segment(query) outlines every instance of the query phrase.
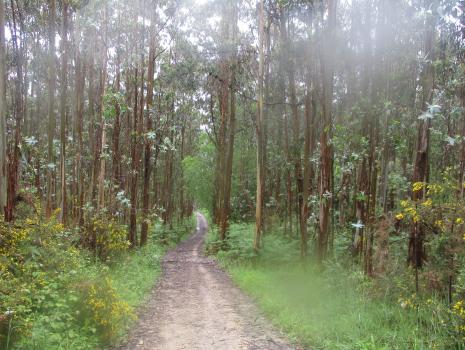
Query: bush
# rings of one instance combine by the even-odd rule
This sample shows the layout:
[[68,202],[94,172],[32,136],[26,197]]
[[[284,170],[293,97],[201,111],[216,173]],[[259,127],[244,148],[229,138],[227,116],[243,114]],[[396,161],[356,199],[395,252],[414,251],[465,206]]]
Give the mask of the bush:
[[103,261],[107,261],[120,255],[126,251],[129,247],[130,243],[127,239],[127,232],[125,226],[121,225],[114,220],[104,217],[93,217],[86,226],[83,235],[84,245],[88,247]]
[[176,222],[171,228],[169,224],[164,224],[160,222],[155,223],[152,238],[156,243],[164,246],[168,246],[179,243],[185,237],[193,232],[196,226],[196,220],[194,214],[191,217],[183,219],[182,221]]
[[228,241],[229,240],[220,240],[219,237],[218,228],[216,227],[211,227],[206,238],[205,245],[205,251],[206,255],[210,255],[214,256],[218,255],[218,253],[222,251],[226,251],[230,249],[230,245]]
[[73,297],[65,287],[77,277],[82,261],[79,251],[69,243],[69,239],[62,226],[54,219],[43,221],[36,217],[12,225],[0,222],[0,277],[3,281],[0,285],[0,347],[5,347],[15,339],[29,335],[32,329],[32,323],[34,312],[46,312],[53,309],[59,311],[62,319],[55,321],[60,322],[66,322],[69,315],[63,299]]
[[[22,221],[18,221],[13,225],[0,222],[0,277],[2,281],[0,285],[0,348],[14,347],[19,349],[40,348],[60,348],[87,349],[97,344],[100,340],[107,341],[123,324],[123,312],[127,319],[131,319],[131,313],[126,304],[116,298],[115,290],[108,279],[99,284],[92,282],[95,301],[100,298],[106,302],[104,310],[96,310],[88,320],[82,320],[81,305],[88,305],[92,290],[85,294],[80,286],[88,284],[92,280],[97,281],[101,271],[109,268],[95,262],[87,252],[74,246],[75,234],[65,231],[54,215],[50,220],[42,220],[39,216]],[[112,222],[107,222],[95,219],[92,226],[95,233],[99,257],[108,259],[121,253],[126,250],[126,233],[122,227]],[[92,330],[101,331],[100,337],[92,336]],[[99,319],[108,321],[108,328],[103,327]]]
[[211,230],[206,242],[205,250],[208,255],[216,255],[221,262],[228,264],[240,264],[244,263],[261,264],[273,264],[282,265],[294,263],[299,255],[299,243],[298,241],[278,233],[272,232],[267,233],[263,238],[262,243],[262,248],[258,253],[253,249],[254,231],[254,225],[243,223],[235,223],[231,225],[227,238],[223,241],[218,238],[218,230],[216,227]]
[[[127,249],[126,232],[122,226],[111,220],[97,219],[92,221],[92,231],[66,231],[54,216],[48,221],[37,216],[11,225],[0,222],[0,349],[62,349],[85,350],[98,348],[118,340],[134,317],[133,308],[138,307],[152,287],[160,271],[160,262],[166,248],[151,238],[148,245],[141,249],[125,253]],[[193,232],[193,219],[178,224],[175,230],[166,232],[169,241],[177,241],[187,232]],[[87,232],[95,233],[96,250],[92,252],[77,244],[90,236]],[[120,264],[107,265],[99,259],[95,259],[95,254],[107,262],[119,260]]]
[[104,341],[108,343],[118,338],[119,332],[127,326],[135,317],[133,310],[128,303],[119,298],[110,278],[107,277],[100,281],[95,281],[88,286],[84,292],[85,296],[85,307],[84,319],[87,325],[92,329],[96,329]]

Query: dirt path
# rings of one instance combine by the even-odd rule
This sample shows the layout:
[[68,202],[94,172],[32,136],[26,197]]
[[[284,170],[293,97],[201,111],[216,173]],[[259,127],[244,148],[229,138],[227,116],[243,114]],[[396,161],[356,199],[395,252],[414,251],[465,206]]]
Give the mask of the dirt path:
[[146,349],[180,350],[185,349],[229,349],[233,350],[246,349],[295,349],[265,321],[248,297],[235,287],[229,278],[218,266],[216,262],[203,255],[203,239],[207,229],[207,222],[201,214],[197,214],[198,228],[193,236],[166,255],[163,264],[163,274],[161,280],[143,311],[138,322],[129,338],[129,342],[119,349],[125,350]]

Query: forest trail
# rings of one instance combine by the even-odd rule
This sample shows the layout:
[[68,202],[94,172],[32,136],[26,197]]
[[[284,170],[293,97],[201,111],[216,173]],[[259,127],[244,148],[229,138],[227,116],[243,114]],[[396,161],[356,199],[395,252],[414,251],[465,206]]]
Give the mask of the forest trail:
[[294,349],[259,313],[253,302],[236,287],[215,261],[204,256],[203,251],[204,237],[208,228],[207,220],[198,212],[197,217],[197,230],[191,237],[166,255],[163,264],[163,275],[148,302],[142,310],[139,320],[130,334],[129,340],[120,350],[149,349],[177,350],[186,349],[229,349],[233,350],[246,349]]

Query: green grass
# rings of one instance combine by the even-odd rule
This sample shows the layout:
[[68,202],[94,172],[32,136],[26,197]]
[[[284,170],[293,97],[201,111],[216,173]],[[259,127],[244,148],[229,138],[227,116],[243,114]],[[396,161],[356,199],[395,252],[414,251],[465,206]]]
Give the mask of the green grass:
[[135,253],[127,255],[123,260],[114,265],[110,271],[110,276],[114,283],[120,297],[127,302],[131,306],[137,308],[145,301],[145,298],[152,289],[160,274],[161,270],[161,260],[168,249],[179,243],[189,235],[196,226],[192,218],[184,223],[176,226],[172,230],[164,229],[161,225],[157,225],[154,230],[158,235],[162,234],[165,245],[160,245],[156,234],[150,241],[148,245],[139,250]]
[[[167,248],[156,244],[152,243],[141,249],[124,255],[121,259],[109,267],[97,262],[84,268],[80,275],[81,284],[104,278],[110,278],[120,300],[129,304],[132,308],[136,309],[144,302],[145,298],[156,282],[161,270],[160,262]],[[20,340],[14,347],[20,349],[94,349],[102,345],[100,335],[94,326],[86,326],[86,321],[82,323],[71,319],[64,326],[60,323],[56,327],[56,321],[62,319],[62,309],[57,307],[56,312],[38,313],[32,318],[33,326],[31,336]],[[129,326],[133,322],[129,322],[126,326],[118,330],[118,338],[123,337]],[[70,306],[70,314],[75,314],[82,305]]]
[[166,251],[166,247],[155,244],[150,244],[140,250],[136,253],[127,256],[110,269],[109,275],[120,297],[133,307],[139,307],[144,300],[147,293],[151,290],[161,271],[161,259]]
[[[276,235],[270,235],[265,238],[264,248],[260,255],[252,257],[245,247],[252,242],[253,227],[242,224],[232,225],[229,243],[230,251],[218,253],[219,260],[226,268],[237,285],[256,300],[257,304],[276,326],[286,333],[290,340],[312,349],[456,349],[464,348],[453,339],[454,330],[447,307],[441,301],[430,299],[428,302],[409,297],[417,307],[401,307],[396,295],[383,295],[383,289],[376,282],[366,277],[359,270],[345,268],[337,263],[328,264],[324,272],[320,272],[310,266],[304,269],[298,262],[298,247],[296,242]],[[214,236],[209,236],[209,242],[214,241]]]
[[84,305],[81,291],[91,284],[99,286],[104,279],[109,279],[116,293],[115,300],[127,304],[136,312],[143,304],[160,276],[162,259],[167,250],[177,244],[195,228],[193,219],[177,225],[171,230],[158,224],[154,228],[148,243],[145,247],[125,253],[108,265],[101,262],[89,254],[81,251],[77,256],[75,277],[56,281],[47,281],[47,286],[52,285],[51,292],[41,291],[37,294],[43,294],[46,301],[45,305],[29,316],[31,327],[27,335],[16,339],[10,345],[9,349],[46,350],[70,349],[77,350],[101,349],[119,342],[125,337],[128,331],[134,324],[135,320],[128,315],[125,321],[117,324],[117,329],[112,339],[102,339],[101,331],[89,319],[89,315],[83,314]]

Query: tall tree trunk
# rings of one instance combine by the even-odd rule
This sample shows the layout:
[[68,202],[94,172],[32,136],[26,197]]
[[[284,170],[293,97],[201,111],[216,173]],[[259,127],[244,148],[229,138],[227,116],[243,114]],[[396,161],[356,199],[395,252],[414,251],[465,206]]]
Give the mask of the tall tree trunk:
[[66,142],[67,134],[66,136],[67,120],[66,116],[67,110],[67,85],[68,63],[68,41],[67,37],[68,33],[68,0],[62,0],[62,21],[61,46],[61,57],[62,61],[60,82],[61,82],[60,114],[60,135],[61,151],[60,158],[61,192],[61,205],[60,220],[63,225],[67,226],[67,219],[68,215],[67,211],[67,197],[66,174]]
[[[228,133],[229,133],[225,171],[224,191],[223,202],[223,216],[221,226],[222,235],[226,237],[229,227],[230,205],[231,188],[232,176],[232,171],[234,154],[234,142],[236,129],[235,124],[236,97],[233,89],[231,89],[230,94],[229,128]],[[233,67],[232,72],[231,84],[235,84],[235,70]]]
[[[369,276],[373,276],[373,264],[372,260],[373,254],[374,230],[374,226],[376,218],[377,183],[378,175],[378,162],[376,156],[376,152],[378,136],[378,123],[376,119],[372,121],[370,137],[371,142],[370,143],[369,170],[369,180],[368,197],[366,218],[367,224],[364,245],[365,243],[364,252],[364,259],[363,264],[365,273]],[[377,102],[375,97],[372,102],[375,106]]]
[[48,56],[48,105],[48,153],[47,176],[47,188],[46,211],[46,216],[50,218],[54,206],[52,197],[53,195],[53,179],[55,171],[54,169],[55,165],[55,155],[53,142],[56,124],[55,105],[56,76],[55,57],[55,40],[56,32],[55,28],[56,14],[56,5],[55,0],[49,0],[49,17],[48,40]]
[[96,100],[98,103],[98,92],[99,94],[98,85],[96,88],[96,76],[98,72],[98,62],[95,62],[94,53],[92,52],[91,61],[89,65],[89,86],[88,90],[89,110],[89,119],[88,128],[90,152],[92,158],[89,178],[90,178],[88,202],[92,203],[92,207],[96,207],[96,194],[98,178],[100,154],[100,150],[101,142],[100,138],[101,134],[101,123],[99,119],[98,108],[96,114]]
[[[217,174],[218,182],[217,207],[218,217],[217,221],[221,228],[224,215],[224,192],[226,152],[226,148],[227,122],[229,110],[229,90],[228,88],[229,82],[225,80],[220,89],[220,99],[219,103],[220,111],[220,120],[218,144],[218,159]],[[223,240],[226,238],[226,232],[220,229],[220,239]],[[227,65],[223,62],[223,68],[224,76],[227,76]]]
[[320,175],[319,192],[320,196],[319,225],[317,244],[317,258],[320,263],[327,257],[330,225],[330,210],[332,202],[331,184],[332,178],[332,161],[331,157],[332,153],[330,136],[332,127],[332,109],[334,70],[333,61],[333,53],[330,46],[333,42],[334,34],[336,23],[336,14],[337,0],[328,0],[328,15],[325,36],[321,66],[323,82],[323,120],[320,141]]
[[230,204],[232,173],[234,150],[235,129],[236,99],[235,91],[236,79],[235,75],[237,63],[236,50],[237,45],[236,41],[237,31],[237,5],[236,0],[232,0],[231,3],[231,24],[231,43],[230,43],[232,52],[230,60],[229,75],[230,84],[229,89],[229,102],[228,125],[227,147],[225,150],[225,169],[223,185],[223,196],[221,226],[221,236],[226,238],[229,227]]
[[107,49],[106,44],[108,37],[108,9],[105,5],[104,13],[103,44],[101,50],[102,57],[101,58],[99,96],[99,106],[100,134],[99,141],[101,142],[99,146],[99,153],[98,155],[100,166],[98,178],[98,211],[102,210],[105,206],[105,182],[106,162],[106,158],[104,154],[106,147],[107,130],[106,129],[106,122],[104,114],[104,100],[106,92],[107,64]]
[[[292,138],[291,155],[294,167],[294,174],[296,185],[296,203],[297,217],[300,224],[302,211],[302,199],[303,185],[302,166],[300,150],[301,149],[300,138],[300,119],[299,110],[296,92],[295,69],[294,57],[288,57],[288,67],[289,91],[292,116]],[[288,42],[287,46],[290,47],[289,37],[287,39]],[[292,35],[290,27],[288,36]]]
[[21,142],[21,126],[24,115],[25,108],[24,103],[24,90],[23,59],[24,37],[18,38],[17,17],[20,16],[20,10],[17,6],[17,14],[15,8],[13,1],[11,1],[13,27],[12,30],[13,54],[16,67],[15,91],[14,102],[14,111],[15,127],[13,145],[9,147],[8,154],[7,204],[5,211],[5,221],[10,222],[14,220],[14,212],[16,201],[16,196],[18,188],[19,176],[20,140]]
[[[429,107],[428,105],[432,102],[434,82],[434,49],[436,26],[436,18],[434,14],[429,14],[426,23],[424,43],[424,51],[427,56],[427,60],[425,60],[421,78],[422,91],[421,108],[424,113],[428,111]],[[429,144],[430,136],[431,118],[421,118],[418,122],[418,127],[417,146],[412,181],[413,183],[420,182],[428,183],[429,177]],[[424,228],[420,223],[416,222],[412,226],[409,239],[408,262],[418,273],[418,269],[422,267],[425,259],[424,242]],[[425,197],[425,190],[412,191],[412,199],[416,201],[421,200]],[[435,1],[433,0],[425,0],[425,8],[431,8]],[[416,273],[416,286],[418,290],[418,274]]]
[[134,100],[133,121],[131,143],[131,156],[132,162],[130,174],[131,174],[130,189],[130,199],[131,203],[130,212],[129,239],[131,246],[134,247],[137,245],[137,225],[136,218],[137,198],[138,158],[138,153],[137,149],[138,145],[138,137],[137,133],[138,129],[138,104],[139,100],[138,93],[138,68],[135,69],[134,88]]
[[[154,77],[155,65],[155,52],[156,46],[155,39],[155,16],[154,14],[156,6],[155,0],[152,4],[153,8],[153,14],[151,20],[151,25],[149,43],[149,56],[147,80],[146,114],[145,112],[146,124],[146,134],[152,132],[153,104]],[[140,244],[143,245],[147,243],[148,229],[149,194],[151,169],[151,156],[152,140],[148,136],[145,141],[144,160],[144,175],[142,199],[143,203],[142,212],[143,215],[141,227],[141,237]]]
[[[112,137],[112,165],[113,179],[119,192],[123,187],[121,176],[121,155],[120,151],[121,123],[121,110],[120,101],[119,98],[114,101],[115,114]],[[115,89],[116,93],[120,93],[121,87],[121,56],[122,52],[121,47],[121,16],[118,17],[116,33],[117,41],[115,64]],[[118,206],[116,202],[113,206],[113,211],[116,211]],[[121,9],[118,2],[117,7],[117,12],[121,11]]]
[[312,137],[314,125],[313,124],[314,116],[313,105],[312,107],[311,86],[309,82],[307,84],[307,90],[305,98],[305,131],[303,168],[304,166],[303,175],[302,202],[300,220],[301,250],[301,258],[305,259],[307,255],[308,236],[307,223],[309,212],[309,208],[308,204],[311,176],[311,168],[310,159],[313,143]]
[[75,73],[76,89],[75,93],[76,101],[76,126],[75,126],[77,138],[76,170],[77,178],[77,198],[76,202],[77,206],[77,216],[76,220],[79,226],[83,226],[84,222],[84,215],[83,210],[85,195],[84,179],[85,175],[83,167],[83,154],[84,150],[83,137],[83,131],[84,123],[83,125],[84,107],[85,102],[84,100],[85,78],[85,63],[80,59],[81,54],[78,48],[76,49],[75,68]]
[[264,60],[265,33],[264,32],[265,23],[264,14],[264,0],[260,0],[258,10],[259,32],[259,57],[258,86],[258,107],[257,105],[258,112],[256,125],[257,141],[257,168],[256,201],[256,218],[254,244],[254,248],[257,252],[261,246],[263,222],[262,213],[263,209],[264,191],[265,186],[264,181],[265,172],[264,163],[264,80],[264,69],[265,65]]
[[6,80],[6,59],[5,36],[5,7],[4,1],[0,1],[0,215],[4,215],[7,201],[7,159],[6,140],[7,136],[6,129]]
[[231,88],[231,67],[232,55],[231,50],[233,49],[231,43],[232,32],[231,23],[234,18],[230,12],[229,6],[235,6],[235,1],[230,1],[224,4],[221,32],[224,41],[223,48],[224,53],[221,58],[219,83],[220,83],[219,99],[220,121],[217,146],[218,155],[217,178],[218,184],[217,203],[218,211],[219,235],[221,240],[225,240],[227,233],[229,212],[228,211],[229,205],[228,184],[230,180],[227,168],[229,144],[229,135],[228,131],[230,126]]
[[[280,8],[279,23],[279,38],[280,54],[278,67],[279,71],[278,78],[278,87],[280,104],[280,112],[282,116],[282,129],[284,140],[285,159],[290,165],[292,161],[291,156],[288,126],[288,117],[286,109],[286,85],[285,81],[287,62],[287,38],[286,21],[285,8],[284,6]],[[284,172],[286,189],[285,214],[285,234],[287,234],[289,229],[289,234],[292,235],[293,229],[292,212],[293,197],[291,172],[288,166]]]
[[[352,249],[353,256],[358,257],[363,256],[366,240],[366,234],[369,230],[368,216],[368,204],[370,200],[370,188],[372,168],[372,164],[369,159],[371,156],[371,146],[370,149],[363,157],[359,165],[355,201],[356,219],[358,225],[353,236]],[[362,44],[364,68],[362,73],[361,86],[361,92],[363,97],[368,97],[373,89],[373,77],[372,40],[370,30],[372,26],[372,1],[367,1],[365,11],[360,11],[364,16],[364,23],[360,28],[362,39]],[[373,114],[373,103],[366,103],[364,107],[365,111],[361,126],[361,134],[368,142],[370,146],[373,144],[372,133],[373,124],[372,120],[375,116]]]

